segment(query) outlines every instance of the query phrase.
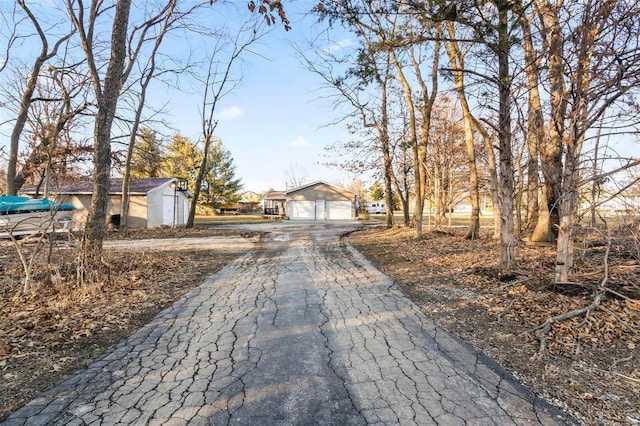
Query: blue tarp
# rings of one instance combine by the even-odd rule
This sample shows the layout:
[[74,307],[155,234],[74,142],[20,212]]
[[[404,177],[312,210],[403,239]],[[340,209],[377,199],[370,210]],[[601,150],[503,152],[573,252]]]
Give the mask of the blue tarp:
[[23,196],[0,196],[0,215],[5,215],[37,212],[60,211],[70,211],[75,210],[75,206],[64,203],[56,203],[48,199],[34,199]]

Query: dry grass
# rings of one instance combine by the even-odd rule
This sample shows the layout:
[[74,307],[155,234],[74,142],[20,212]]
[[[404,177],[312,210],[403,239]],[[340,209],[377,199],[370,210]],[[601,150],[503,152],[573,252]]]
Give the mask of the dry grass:
[[[73,261],[76,249],[66,243],[56,245],[50,266],[61,272],[59,280],[49,280],[48,265],[41,263],[34,269],[36,291],[32,294],[22,294],[20,278],[24,275],[12,245],[4,240],[0,252],[0,379],[0,419],[21,406],[49,385],[75,369],[85,366],[98,355],[142,326],[162,310],[240,254],[207,250],[182,252],[106,251],[104,260],[109,266],[109,278],[102,283],[90,285],[76,285]],[[152,231],[137,231],[125,237],[114,233],[111,238],[164,238],[174,236],[199,236],[240,233],[238,231],[205,229],[175,230],[165,228]],[[32,248],[28,244],[23,248],[27,251]]]

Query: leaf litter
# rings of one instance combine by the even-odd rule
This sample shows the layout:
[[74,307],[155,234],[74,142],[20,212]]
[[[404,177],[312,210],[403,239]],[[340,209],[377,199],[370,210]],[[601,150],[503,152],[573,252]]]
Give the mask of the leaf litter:
[[533,331],[550,317],[589,305],[603,276],[603,248],[589,245],[579,256],[572,285],[553,285],[555,251],[550,247],[518,245],[516,250],[518,262],[514,272],[505,277],[499,274],[498,242],[492,239],[490,233],[483,231],[480,239],[471,241],[463,239],[465,229],[448,232],[427,232],[418,240],[413,229],[401,228],[373,228],[352,233],[346,240],[359,250],[383,272],[394,279],[405,292],[430,318],[495,359],[535,393],[570,413],[584,425],[640,425],[640,263],[620,244],[615,244],[609,259],[608,293],[599,307],[590,313],[554,323],[546,338],[546,349],[539,359],[534,358],[540,345]]

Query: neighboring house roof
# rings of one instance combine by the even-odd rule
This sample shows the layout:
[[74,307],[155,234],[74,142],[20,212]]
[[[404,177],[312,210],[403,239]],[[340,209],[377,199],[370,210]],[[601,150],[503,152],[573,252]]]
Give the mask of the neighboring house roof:
[[271,189],[264,193],[260,199],[260,201],[267,200],[285,200],[286,198],[283,192],[272,189]]
[[261,195],[253,191],[246,191],[241,194],[241,198],[240,202],[246,202],[244,203],[253,202],[257,202],[258,199],[259,201],[260,196]]
[[[51,184],[50,191],[59,194],[93,194],[93,179],[77,179],[65,181],[56,181]],[[144,179],[132,179],[130,183],[130,193],[143,195],[159,187],[167,184],[176,180],[175,178],[146,178]],[[121,194],[123,178],[110,178],[110,194]],[[36,192],[37,185],[31,185],[22,187],[19,192],[25,194],[32,194]],[[42,191],[42,185],[39,190]]]
[[283,192],[285,196],[290,194],[294,192],[300,191],[313,186],[320,185],[325,185],[335,189],[336,191],[341,192],[347,192],[355,195],[355,193],[351,191],[333,184],[328,183],[321,180],[313,182],[294,188],[288,190]]

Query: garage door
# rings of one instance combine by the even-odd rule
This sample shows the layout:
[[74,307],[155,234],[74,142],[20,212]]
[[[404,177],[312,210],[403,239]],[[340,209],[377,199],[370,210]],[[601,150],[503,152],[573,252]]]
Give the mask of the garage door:
[[352,205],[350,201],[327,201],[326,206],[326,216],[328,220],[352,220]]
[[315,201],[290,201],[290,219],[295,220],[314,220],[315,216]]

